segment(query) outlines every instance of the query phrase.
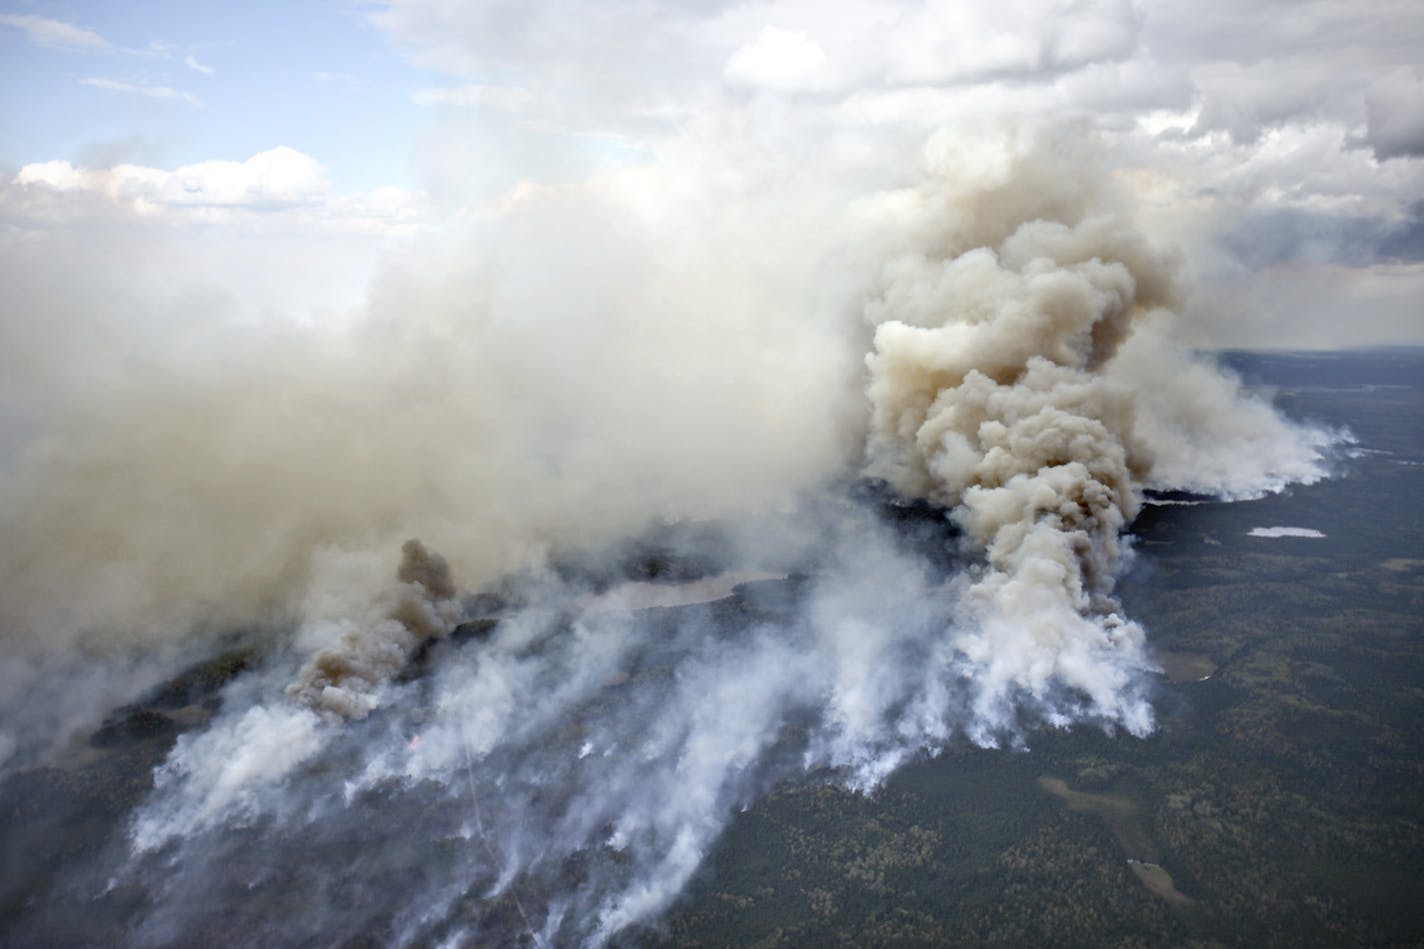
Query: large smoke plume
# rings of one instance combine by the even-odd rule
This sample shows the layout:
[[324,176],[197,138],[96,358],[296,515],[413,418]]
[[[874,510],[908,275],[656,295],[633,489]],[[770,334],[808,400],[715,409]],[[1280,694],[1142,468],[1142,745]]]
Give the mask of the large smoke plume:
[[[956,741],[1025,744],[1036,727],[1090,724],[1143,737],[1153,729],[1145,632],[1121,612],[1112,590],[1132,555],[1123,535],[1151,486],[1242,496],[1321,476],[1327,434],[1293,426],[1208,363],[1172,345],[1175,259],[1133,227],[1130,208],[1080,128],[931,142],[922,185],[845,199],[788,177],[778,187],[658,165],[527,198],[479,248],[478,265],[434,276],[410,265],[383,278],[365,317],[336,333],[311,329],[237,340],[220,361],[191,363],[192,346],[149,354],[156,369],[56,409],[52,432],[17,457],[4,485],[1,620],[9,668],[74,671],[74,649],[100,665],[134,655],[181,655],[180,645],[246,621],[263,629],[265,665],[228,686],[220,713],[176,743],[128,832],[133,862],[120,874],[151,894],[137,940],[174,938],[201,894],[259,885],[215,857],[255,847],[285,854],[341,836],[377,841],[390,862],[405,853],[371,815],[399,800],[449,802],[457,814],[418,861],[419,893],[380,919],[394,941],[492,938],[501,907],[516,907],[514,926],[548,942],[599,941],[667,909],[733,812],[773,785],[815,776],[873,790],[897,765]],[[597,582],[557,568],[570,549],[601,550],[655,522],[717,524],[720,567],[795,577],[682,612],[610,610]],[[946,510],[952,569],[887,526],[837,484],[861,474]],[[377,922],[315,902],[286,922],[288,938],[337,941]],[[478,638],[448,638],[475,594],[498,583],[504,605]],[[84,722],[54,711],[50,732]]]

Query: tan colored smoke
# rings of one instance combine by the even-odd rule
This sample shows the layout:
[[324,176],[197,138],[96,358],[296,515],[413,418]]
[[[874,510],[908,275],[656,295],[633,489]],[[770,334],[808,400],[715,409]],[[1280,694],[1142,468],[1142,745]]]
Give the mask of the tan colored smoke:
[[46,356],[40,385],[19,394],[43,424],[4,460],[0,478],[0,643],[15,653],[149,649],[189,638],[196,627],[219,629],[271,620],[276,628],[297,626],[300,650],[325,649],[336,625],[382,615],[369,601],[388,584],[390,555],[411,535],[439,550],[472,589],[564,545],[604,542],[659,518],[716,516],[779,499],[846,463],[852,453],[858,341],[845,328],[855,317],[806,302],[835,230],[823,223],[833,212],[791,192],[768,193],[732,176],[685,182],[685,169],[658,165],[520,199],[488,227],[442,235],[392,263],[377,279],[366,308],[330,325],[233,321],[199,308],[156,326],[145,324],[146,303],[121,273],[105,276],[131,325],[127,347],[94,348],[87,329],[105,317],[34,292],[6,341]]
[[288,694],[312,708],[346,718],[362,718],[377,704],[379,688],[404,668],[413,652],[427,641],[446,636],[458,621],[458,605],[453,602],[456,592],[447,561],[414,538],[403,543],[401,561],[396,573],[397,586],[390,594],[394,599],[385,616],[373,622],[345,630],[336,644],[321,649],[303,666],[298,680],[288,687]]
[[[920,251],[895,259],[885,268],[884,288],[869,312],[878,323],[869,360],[871,416],[868,469],[908,495],[929,497],[946,505],[987,562],[965,593],[964,627],[955,647],[983,670],[976,701],[985,736],[1006,725],[1011,706],[1022,693],[1044,701],[1062,686],[1089,697],[1090,713],[1139,731],[1150,727],[1150,710],[1128,687],[1133,670],[1146,667],[1141,630],[1119,617],[1110,593],[1123,562],[1120,535],[1138,511],[1140,486],[1151,470],[1153,456],[1136,433],[1135,391],[1110,379],[1104,371],[1145,316],[1173,302],[1172,261],[1116,215],[1089,214],[1087,203],[1106,188],[1091,165],[1046,166],[1054,141],[1021,140],[1008,145],[1010,193],[997,188],[955,201],[952,182],[937,181],[931,191],[949,220],[933,253]],[[1033,185],[1047,175],[1054,185],[1036,193]]]

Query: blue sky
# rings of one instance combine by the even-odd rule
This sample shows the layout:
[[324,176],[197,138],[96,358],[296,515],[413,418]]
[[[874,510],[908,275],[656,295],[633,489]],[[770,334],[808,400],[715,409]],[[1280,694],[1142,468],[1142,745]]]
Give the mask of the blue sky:
[[56,159],[100,167],[123,162],[169,167],[217,158],[240,160],[280,144],[320,158],[339,191],[417,184],[411,149],[432,114],[411,99],[429,79],[401,58],[383,32],[368,20],[366,8],[344,2],[148,3],[69,2],[4,5],[0,15],[44,17],[95,34],[105,45],[39,45],[21,23],[0,23],[0,92],[4,104],[0,131],[0,160],[7,168]]

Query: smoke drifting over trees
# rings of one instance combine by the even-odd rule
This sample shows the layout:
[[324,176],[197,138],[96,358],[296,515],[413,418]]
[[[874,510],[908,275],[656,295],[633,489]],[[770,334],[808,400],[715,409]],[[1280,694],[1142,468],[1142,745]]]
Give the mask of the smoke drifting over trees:
[[[432,859],[418,905],[399,920],[401,940],[436,932],[468,891],[496,899],[522,880],[545,897],[521,909],[529,929],[552,941],[599,941],[668,907],[733,812],[775,784],[815,775],[871,790],[901,763],[958,741],[1020,745],[1036,727],[1088,725],[1145,736],[1153,729],[1146,633],[1119,609],[1112,588],[1132,553],[1122,536],[1150,486],[1242,496],[1322,476],[1331,434],[1291,425],[1228,376],[1172,343],[1171,324],[1183,294],[1172,251],[1144,236],[1085,128],[1066,126],[931,140],[916,185],[848,194],[844,183],[729,177],[691,144],[673,159],[526,196],[458,255],[458,266],[386,274],[361,316],[341,328],[230,325],[155,333],[141,354],[144,371],[96,379],[84,370],[82,334],[57,313],[45,431],[15,456],[3,486],[0,612],[9,676],[44,684],[11,691],[5,720],[15,761],[32,761],[94,715],[81,671],[125,668],[148,680],[238,623],[261,628],[262,668],[231,683],[214,718],[178,740],[130,829],[131,874],[169,896],[201,890],[204,874],[172,875],[239,846],[234,827],[273,847],[343,826],[367,795],[420,795],[475,802],[458,860]],[[718,568],[796,575],[774,604],[742,587],[735,613],[585,610],[597,584],[557,568],[572,549],[611,549],[655,523],[715,523]],[[846,497],[844,482],[864,475],[945,508],[944,550],[928,554]],[[464,596],[498,588],[503,604],[481,639],[446,639],[473,610]],[[167,898],[151,925],[172,925],[177,903]]]

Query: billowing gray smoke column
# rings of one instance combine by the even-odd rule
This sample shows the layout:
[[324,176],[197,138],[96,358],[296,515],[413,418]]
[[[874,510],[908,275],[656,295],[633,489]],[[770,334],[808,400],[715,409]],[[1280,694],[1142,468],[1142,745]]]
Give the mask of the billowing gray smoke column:
[[[869,364],[871,417],[868,469],[906,495],[943,503],[985,561],[966,578],[953,642],[976,698],[970,734],[983,742],[1010,725],[1016,708],[1029,700],[1051,721],[1068,724],[1085,716],[1118,723],[1139,736],[1151,730],[1152,713],[1139,687],[1146,662],[1142,629],[1121,615],[1111,592],[1126,555],[1120,535],[1137,514],[1143,486],[1193,487],[1228,495],[1263,490],[1281,480],[1318,478],[1316,450],[1326,439],[1319,433],[1292,431],[1253,400],[1243,399],[1232,381],[1193,362],[1162,338],[1175,301],[1174,260],[1117,214],[1100,212],[1103,183],[1093,165],[1074,165],[1063,151],[1040,149],[1015,155],[999,185],[959,198],[934,246],[900,256],[885,267],[882,291],[870,310],[877,324]],[[1246,431],[1268,443],[1243,452],[1238,469],[1204,481],[1179,469],[1218,465],[1222,447],[1240,445]],[[1177,406],[1144,395],[1178,388],[1189,379],[1194,391]],[[1176,470],[1157,471],[1157,446],[1171,443]],[[1215,445],[1183,467],[1181,445]]]
[[445,636],[459,620],[458,606],[454,602],[456,590],[447,561],[414,538],[402,545],[402,558],[395,577],[398,584],[395,599],[385,619],[345,631],[339,643],[322,649],[304,665],[299,680],[288,687],[288,693],[303,704],[347,718],[362,718],[376,703],[375,691],[392,676],[403,670],[412,652],[426,642]]
[[1150,709],[1131,683],[1145,666],[1142,629],[1120,617],[1110,595],[1124,558],[1119,535],[1137,512],[1139,487],[1151,468],[1151,453],[1135,436],[1134,392],[1102,374],[1141,314],[1165,304],[1170,271],[1138,235],[1110,216],[1077,222],[1028,220],[992,247],[972,247],[944,259],[901,261],[892,267],[881,307],[889,318],[878,326],[869,365],[872,414],[869,468],[907,495],[928,497],[947,506],[987,561],[964,591],[964,629],[956,635],[956,648],[979,669],[974,678],[978,735],[1009,723],[1019,689],[1041,703],[1055,687],[1086,697],[1081,709],[1056,708],[1065,722],[1085,711],[1143,734],[1152,726]]

